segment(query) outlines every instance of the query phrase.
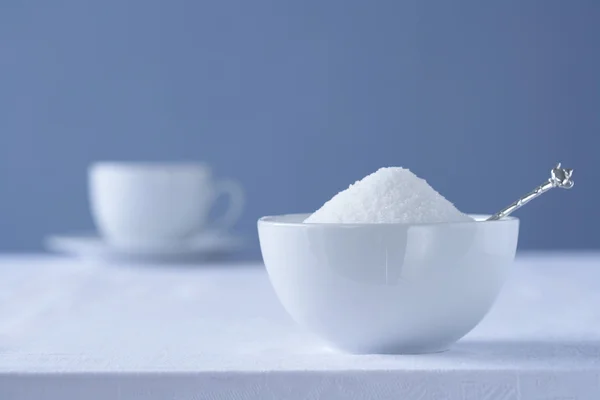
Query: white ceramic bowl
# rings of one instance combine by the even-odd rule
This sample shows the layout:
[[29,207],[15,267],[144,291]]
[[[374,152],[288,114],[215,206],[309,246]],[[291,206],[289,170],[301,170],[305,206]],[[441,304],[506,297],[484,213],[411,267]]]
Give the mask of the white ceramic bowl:
[[410,225],[404,224],[306,224],[302,222],[308,215],[265,216],[258,221],[259,238],[264,261],[272,284],[282,304],[295,321],[335,347],[351,353],[422,353],[442,351],[469,332],[483,319],[498,295],[515,256],[518,238],[519,220],[511,217],[496,221],[483,221],[487,216],[473,216],[477,221],[471,222]]

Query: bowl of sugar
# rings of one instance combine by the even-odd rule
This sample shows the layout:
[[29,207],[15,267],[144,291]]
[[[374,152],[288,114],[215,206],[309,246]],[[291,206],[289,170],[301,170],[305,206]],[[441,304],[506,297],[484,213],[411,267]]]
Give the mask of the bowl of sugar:
[[436,352],[445,350],[475,327],[486,315],[500,292],[514,258],[518,241],[519,219],[511,217],[486,222],[488,216],[463,214],[425,182],[406,169],[393,167],[380,169],[336,195],[313,214],[296,214],[262,217],[258,222],[259,239],[264,262],[272,285],[282,305],[297,323],[321,338],[332,347],[354,354],[411,354]]

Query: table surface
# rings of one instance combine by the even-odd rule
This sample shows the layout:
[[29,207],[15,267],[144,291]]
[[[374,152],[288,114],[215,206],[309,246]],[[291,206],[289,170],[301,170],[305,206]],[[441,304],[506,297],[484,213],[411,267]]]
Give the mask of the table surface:
[[519,255],[512,275],[492,311],[478,327],[445,353],[425,355],[399,356],[343,354],[329,349],[318,339],[295,325],[279,305],[262,265],[245,263],[199,266],[104,265],[51,256],[0,256],[0,399],[79,398],[84,390],[88,399],[117,395],[122,399],[154,398],[193,399],[298,398],[397,398],[401,394],[411,394],[420,399],[503,399],[600,398],[600,253],[533,253]]

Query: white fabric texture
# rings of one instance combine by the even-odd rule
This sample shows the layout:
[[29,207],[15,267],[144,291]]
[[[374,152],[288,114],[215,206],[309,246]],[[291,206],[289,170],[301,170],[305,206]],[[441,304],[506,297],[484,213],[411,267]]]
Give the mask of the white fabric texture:
[[65,400],[196,399],[418,399],[427,400],[600,399],[600,254],[539,254],[521,255],[498,302],[485,320],[449,351],[437,354],[406,356],[355,356],[329,350],[320,340],[295,325],[279,305],[262,265],[166,266],[99,265],[49,256],[5,256],[0,258],[0,400],[58,399]]

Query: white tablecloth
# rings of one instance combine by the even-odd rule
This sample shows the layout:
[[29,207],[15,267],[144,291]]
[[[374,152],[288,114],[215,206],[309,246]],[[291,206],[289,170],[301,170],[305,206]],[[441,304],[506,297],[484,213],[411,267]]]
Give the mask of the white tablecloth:
[[600,399],[600,254],[552,254],[525,255],[518,259],[514,273],[490,315],[476,329],[447,352],[428,355],[402,356],[354,356],[329,350],[317,338],[295,326],[278,303],[262,266],[238,264],[197,267],[114,265],[97,265],[50,256],[0,256],[0,400],[78,399],[96,400],[113,399],[177,400],[220,399],[422,399],[499,400]]

